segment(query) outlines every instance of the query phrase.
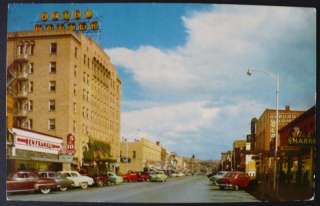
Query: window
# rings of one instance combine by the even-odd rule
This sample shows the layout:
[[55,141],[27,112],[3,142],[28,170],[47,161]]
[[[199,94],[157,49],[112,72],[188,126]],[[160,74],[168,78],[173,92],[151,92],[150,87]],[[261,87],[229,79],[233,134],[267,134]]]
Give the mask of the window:
[[77,65],[74,65],[74,77],[78,76],[77,75]]
[[86,55],[84,53],[84,62],[82,63],[86,64]]
[[49,91],[51,92],[55,92],[56,90],[56,81],[49,81]]
[[133,151],[133,159],[137,158],[136,157],[136,151]]
[[73,105],[73,110],[75,114],[76,112],[76,102],[74,102]]
[[85,84],[86,80],[86,72],[83,72],[83,81]]
[[28,129],[32,129],[33,127],[33,120],[32,119],[28,119]]
[[57,53],[57,43],[51,43],[50,50],[50,54],[52,55],[56,55]]
[[49,100],[49,109],[50,113],[51,111],[55,111],[55,100]]
[[77,121],[73,120],[73,132],[76,132],[76,122]]
[[33,111],[33,100],[29,100],[28,105],[28,111]]
[[18,55],[22,55],[23,53],[23,44],[20,44],[17,48],[17,53]]
[[85,107],[83,107],[82,110],[83,110],[82,115],[83,113],[83,117],[85,117]]
[[55,119],[49,119],[48,124],[48,129],[50,130],[54,130],[55,128]]
[[56,62],[50,62],[49,67],[49,72],[52,73],[56,73]]
[[31,44],[30,47],[30,55],[33,55],[34,53],[34,44]]
[[30,81],[29,84],[29,92],[32,93],[33,91],[33,81]]
[[34,70],[34,63],[29,63],[29,74],[33,74]]
[[74,52],[74,57],[77,58],[78,54],[78,48],[76,46]]

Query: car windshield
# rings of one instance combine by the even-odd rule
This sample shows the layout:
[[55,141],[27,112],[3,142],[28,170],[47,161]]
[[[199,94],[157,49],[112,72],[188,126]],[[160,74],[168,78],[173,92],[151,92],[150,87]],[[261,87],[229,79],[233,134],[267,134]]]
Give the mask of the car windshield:
[[235,173],[230,172],[226,174],[225,173],[225,177],[231,177],[235,175]]

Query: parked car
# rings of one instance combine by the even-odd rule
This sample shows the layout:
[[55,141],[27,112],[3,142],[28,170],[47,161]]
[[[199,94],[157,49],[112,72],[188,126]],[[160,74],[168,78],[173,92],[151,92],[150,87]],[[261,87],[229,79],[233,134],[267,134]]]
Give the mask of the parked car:
[[136,172],[128,171],[130,172],[125,173],[127,174],[122,175],[124,182],[137,182],[138,180],[138,176]]
[[165,172],[161,171],[157,171],[159,172],[156,172],[150,175],[150,181],[159,182],[163,182],[167,181],[168,176],[163,173]]
[[137,181],[150,181],[150,174],[147,172],[137,172]]
[[209,179],[218,173],[214,172],[210,172],[212,173],[208,173],[207,176]]
[[67,179],[72,180],[73,182],[73,187],[81,187],[83,189],[87,189],[87,187],[93,185],[94,183],[94,179],[90,177],[82,175],[79,172],[75,171],[60,171],[59,174],[66,175]]
[[177,177],[181,177],[186,175],[185,174],[181,172],[179,172],[178,174],[177,172]]
[[173,177],[177,177],[178,174],[176,173],[171,173],[171,175],[169,176]]
[[123,182],[123,178],[120,176],[119,176],[112,172],[109,172],[107,173],[109,181],[111,184],[119,184]]
[[209,178],[212,183],[216,185],[217,185],[217,181],[225,176],[228,172],[229,171],[220,171],[218,172],[214,175]]
[[68,179],[67,179],[66,175],[62,174],[58,174],[57,172],[51,171],[45,171],[41,172],[38,172],[39,176],[42,178],[46,178],[51,179],[55,181],[57,185],[57,189],[58,189],[62,191],[66,191],[67,189],[72,187],[73,181]]
[[36,172],[24,171],[20,171],[13,174],[8,177],[6,182],[7,186],[7,192],[9,193],[27,191],[39,191],[44,194],[49,194],[52,189],[56,189],[57,185],[55,181],[53,179],[45,178],[41,178]]
[[231,189],[238,190],[241,188],[247,188],[250,183],[250,178],[246,173],[242,172],[228,172],[224,177],[216,181],[220,189]]
[[79,173],[82,175],[87,176],[93,178],[96,186],[100,187],[105,186],[110,184],[108,177],[108,175],[104,172],[99,171],[99,169],[97,168],[82,168]]

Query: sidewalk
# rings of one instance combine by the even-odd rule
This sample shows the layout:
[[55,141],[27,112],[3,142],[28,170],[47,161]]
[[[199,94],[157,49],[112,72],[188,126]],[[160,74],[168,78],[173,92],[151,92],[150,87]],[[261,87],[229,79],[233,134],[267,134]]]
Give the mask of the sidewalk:
[[277,194],[273,190],[272,186],[273,185],[260,183],[260,184],[255,185],[250,187],[248,190],[249,193],[258,199],[262,201],[287,201],[304,200],[308,200],[313,196],[314,190],[311,188],[304,185],[295,184],[285,185],[279,185]]

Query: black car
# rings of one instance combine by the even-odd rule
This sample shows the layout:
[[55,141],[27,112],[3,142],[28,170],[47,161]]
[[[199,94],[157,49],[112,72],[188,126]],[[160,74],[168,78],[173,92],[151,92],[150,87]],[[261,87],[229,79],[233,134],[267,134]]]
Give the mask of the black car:
[[64,174],[57,173],[53,171],[44,171],[42,172],[38,172],[39,176],[43,178],[52,179],[56,182],[57,186],[58,189],[62,191],[66,191],[68,188],[72,188],[73,181],[66,178],[66,176],[64,176]]

